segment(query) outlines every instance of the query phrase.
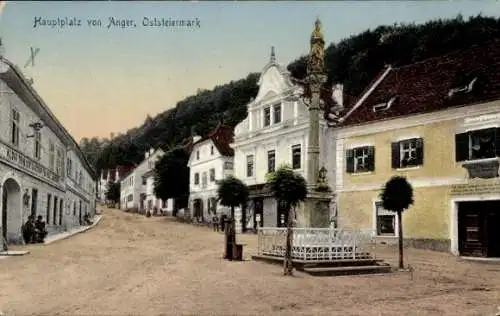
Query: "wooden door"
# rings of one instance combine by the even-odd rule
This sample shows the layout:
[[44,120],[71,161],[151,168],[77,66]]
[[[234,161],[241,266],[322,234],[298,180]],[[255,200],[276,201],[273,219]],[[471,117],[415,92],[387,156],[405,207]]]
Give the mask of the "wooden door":
[[[7,233],[7,188],[4,187],[6,186],[3,186],[2,191],[2,216],[1,220],[2,220],[1,224],[2,228],[2,236],[6,241]],[[3,244],[1,243],[0,243],[1,246]]]
[[486,225],[487,247],[487,253],[488,257],[500,257],[500,201],[488,201],[485,206],[486,216]]
[[459,228],[459,250],[461,256],[486,257],[487,255],[487,248],[485,232],[485,219],[480,209],[481,205],[479,203],[465,202],[459,204],[458,224]]

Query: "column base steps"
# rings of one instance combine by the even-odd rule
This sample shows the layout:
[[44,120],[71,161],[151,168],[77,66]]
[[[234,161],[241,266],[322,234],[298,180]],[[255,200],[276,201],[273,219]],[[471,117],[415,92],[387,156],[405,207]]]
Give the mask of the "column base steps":
[[[378,274],[389,273],[393,271],[393,268],[388,264],[379,259],[341,259],[337,260],[328,261],[322,260],[318,261],[312,260],[293,260],[294,268],[310,275],[317,276],[332,276],[351,275],[374,274]],[[256,256],[252,256],[252,260],[275,264],[283,264],[284,259],[283,257],[258,255]]]

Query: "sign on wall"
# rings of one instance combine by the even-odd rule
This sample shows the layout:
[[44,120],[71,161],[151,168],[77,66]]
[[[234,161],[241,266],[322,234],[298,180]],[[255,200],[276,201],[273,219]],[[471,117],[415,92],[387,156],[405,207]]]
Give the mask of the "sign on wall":
[[496,180],[497,181],[488,181],[474,182],[466,184],[462,184],[452,185],[451,191],[451,195],[458,196],[469,196],[473,195],[492,194],[500,194],[500,181]]

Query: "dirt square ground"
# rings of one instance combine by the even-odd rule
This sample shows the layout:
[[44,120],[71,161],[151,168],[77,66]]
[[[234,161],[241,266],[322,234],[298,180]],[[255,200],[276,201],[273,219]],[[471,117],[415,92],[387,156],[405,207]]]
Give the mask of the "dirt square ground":
[[[500,264],[488,264],[463,261],[444,253],[411,249],[406,249],[406,261],[414,267],[413,280],[408,272],[386,275],[327,277],[315,277],[296,272],[294,277],[283,277],[281,266],[251,261],[250,257],[257,250],[257,237],[253,235],[238,236],[238,240],[246,244],[244,262],[228,262],[221,259],[223,247],[223,235],[205,228],[179,222],[169,217],[147,217],[106,209],[102,220],[96,227],[86,232],[52,244],[16,247],[30,250],[30,255],[0,259],[0,311],[6,315],[288,315],[495,315],[500,307]],[[379,247],[379,256],[395,265],[397,259],[395,247]]]

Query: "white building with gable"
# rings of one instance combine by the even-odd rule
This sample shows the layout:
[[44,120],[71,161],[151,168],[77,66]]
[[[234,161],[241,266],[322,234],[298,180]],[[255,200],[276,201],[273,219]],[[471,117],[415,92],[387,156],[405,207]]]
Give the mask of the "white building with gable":
[[[267,227],[284,226],[286,222],[284,209],[280,208],[270,192],[265,190],[266,175],[274,171],[281,165],[287,165],[305,177],[307,173],[306,153],[309,128],[308,108],[301,99],[302,87],[293,83],[290,74],[285,67],[277,63],[273,47],[270,60],[261,73],[259,81],[259,91],[256,97],[248,105],[248,117],[236,126],[234,142],[232,146],[234,150],[234,175],[248,185],[250,190],[250,201],[241,216],[246,228]],[[335,149],[333,145],[328,143],[328,128],[326,120],[320,119],[320,146],[328,149],[323,151],[320,160],[320,166],[328,167],[326,157],[334,154]],[[339,91],[335,91],[333,97],[339,99]]]
[[156,161],[165,153],[160,149],[155,150],[151,149],[145,153],[145,159],[127,175],[122,178],[120,182],[120,208],[124,210],[144,211],[147,210],[147,204],[146,200],[147,194],[147,177],[143,176],[154,169]]
[[233,173],[233,158],[234,152],[230,145],[233,140],[233,131],[231,127],[220,124],[216,129],[204,138],[197,136],[193,139],[193,145],[188,165],[190,169],[190,186],[189,207],[191,210],[191,214],[198,222],[210,222],[215,214],[221,215],[223,213],[229,214],[229,209],[218,204],[217,201],[217,193],[218,181],[225,178]]

